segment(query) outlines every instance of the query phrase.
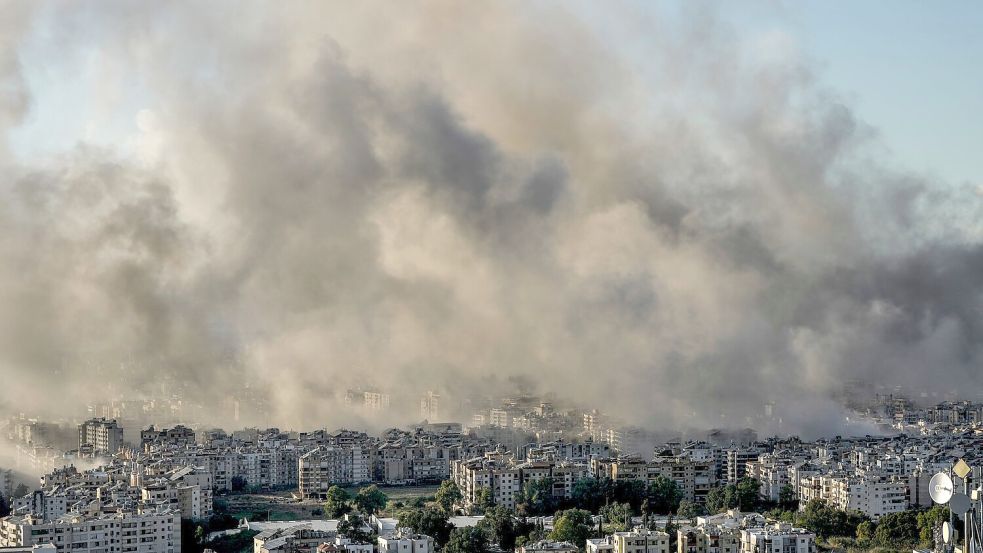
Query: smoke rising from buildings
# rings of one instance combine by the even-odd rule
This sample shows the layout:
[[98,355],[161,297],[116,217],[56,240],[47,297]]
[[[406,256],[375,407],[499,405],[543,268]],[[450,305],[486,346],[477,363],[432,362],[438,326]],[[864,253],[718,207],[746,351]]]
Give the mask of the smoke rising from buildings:
[[879,139],[779,36],[744,37],[704,5],[673,19],[621,11],[609,12],[630,48],[612,46],[597,29],[559,4],[449,3],[107,4],[5,4],[0,52],[0,131],[8,137],[34,109],[22,59],[26,50],[49,52],[65,82],[89,75],[80,104],[99,126],[127,111],[117,102],[132,93],[143,102],[130,134],[110,148],[79,137],[77,146],[58,156],[20,157],[0,146],[0,379],[0,404],[8,410],[75,409],[107,394],[146,391],[167,378],[208,400],[246,382],[269,402],[270,423],[296,427],[335,426],[350,416],[339,409],[346,388],[372,386],[414,394],[433,388],[456,396],[489,391],[521,374],[540,390],[595,406],[646,427],[739,425],[771,402],[787,430],[813,434],[842,424],[835,396],[849,380],[937,391],[979,392],[983,301],[980,196],[968,183],[940,183],[888,163]]

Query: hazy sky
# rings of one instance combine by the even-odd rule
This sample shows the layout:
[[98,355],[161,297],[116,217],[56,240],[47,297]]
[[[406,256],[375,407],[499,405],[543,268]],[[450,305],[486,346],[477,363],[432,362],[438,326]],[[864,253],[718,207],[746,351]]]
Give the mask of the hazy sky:
[[980,12],[977,3],[499,2],[3,2],[0,8],[0,306],[0,408],[58,407],[69,413],[108,394],[145,395],[165,376],[212,405],[230,384],[248,383],[271,404],[271,423],[298,427],[337,426],[345,388],[372,386],[409,395],[435,389],[451,399],[498,392],[510,376],[648,427],[749,424],[774,403],[777,430],[812,434],[839,429],[844,417],[836,396],[855,382],[977,397],[983,388],[983,195],[980,190]]
[[[854,110],[860,118],[876,128],[889,155],[908,168],[951,181],[983,184],[983,71],[979,70],[983,53],[983,8],[971,0],[864,2],[828,1],[785,2],[768,0],[744,2],[685,2],[563,3],[584,14],[585,19],[609,40],[608,47],[633,53],[642,73],[646,54],[644,18],[634,23],[638,36],[626,35],[624,13],[633,11],[653,17],[670,17],[682,11],[712,10],[743,34],[746,41],[760,40],[779,47],[768,55],[803,57],[814,62],[815,75]],[[21,156],[43,155],[67,150],[81,141],[115,145],[139,132],[138,112],[153,107],[153,99],[135,75],[106,74],[94,50],[100,42],[99,32],[76,29],[81,35],[70,51],[51,51],[52,30],[42,19],[30,27],[20,57],[34,102],[24,122],[12,132],[12,147]],[[92,90],[112,86],[112,104]],[[46,9],[56,9],[58,4],[48,4]]]

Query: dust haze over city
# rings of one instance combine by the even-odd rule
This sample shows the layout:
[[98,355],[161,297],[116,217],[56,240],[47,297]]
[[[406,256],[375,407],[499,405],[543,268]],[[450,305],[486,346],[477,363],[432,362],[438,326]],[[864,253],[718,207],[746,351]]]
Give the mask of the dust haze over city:
[[[0,412],[69,421],[93,416],[92,405],[124,401],[176,401],[184,411],[170,418],[201,426],[380,429],[419,422],[421,397],[440,395],[442,419],[470,422],[472,413],[509,397],[534,397],[563,409],[595,410],[626,424],[658,432],[751,428],[763,435],[878,434],[882,429],[856,415],[850,397],[901,392],[926,405],[948,399],[979,399],[982,384],[983,181],[895,153],[891,135],[866,119],[857,98],[828,77],[834,63],[809,53],[790,31],[750,26],[732,7],[713,2],[597,5],[554,2],[287,2],[135,3],[4,2],[0,12]],[[386,409],[362,410],[362,391],[385,394]],[[794,19],[787,4],[765,2],[752,9]],[[943,146],[958,135],[931,138]]]

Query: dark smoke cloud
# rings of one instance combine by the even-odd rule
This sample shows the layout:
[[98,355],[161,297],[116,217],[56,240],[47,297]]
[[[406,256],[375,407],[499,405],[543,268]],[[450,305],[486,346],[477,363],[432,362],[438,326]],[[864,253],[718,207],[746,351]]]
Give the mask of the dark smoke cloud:
[[[682,20],[611,12],[644,59],[606,43],[585,23],[556,5],[448,3],[400,4],[123,4],[36,9],[28,21],[52,31],[51,52],[89,48],[105,71],[148,90],[135,147],[118,151],[85,146],[45,163],[5,161],[0,210],[0,371],[3,401],[11,408],[74,407],[108,393],[146,390],[166,375],[209,398],[245,381],[269,398],[273,423],[309,427],[347,420],[337,407],[347,386],[374,386],[409,395],[436,388],[458,397],[508,384],[508,375],[527,375],[540,391],[568,397],[647,426],[742,425],[771,402],[783,419],[782,431],[835,431],[842,421],[833,396],[852,380],[971,395],[980,391],[980,202],[975,190],[936,182],[883,164],[876,135],[814,77],[808,61],[784,54],[782,37],[746,40],[706,9],[688,9]],[[2,97],[0,125],[10,131],[27,108],[17,60],[18,36],[5,35],[0,77],[16,92]]]

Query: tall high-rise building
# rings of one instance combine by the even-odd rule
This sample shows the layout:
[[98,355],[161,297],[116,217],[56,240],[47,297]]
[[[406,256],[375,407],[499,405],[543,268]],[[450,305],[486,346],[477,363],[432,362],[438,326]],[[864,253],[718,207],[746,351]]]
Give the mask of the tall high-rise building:
[[420,417],[431,422],[435,421],[439,419],[439,402],[440,396],[432,391],[428,391],[421,399],[420,406]]
[[90,446],[96,453],[115,454],[123,445],[123,428],[119,426],[116,420],[108,420],[104,418],[93,418],[82,423],[79,427],[79,448],[82,449],[86,446]]

